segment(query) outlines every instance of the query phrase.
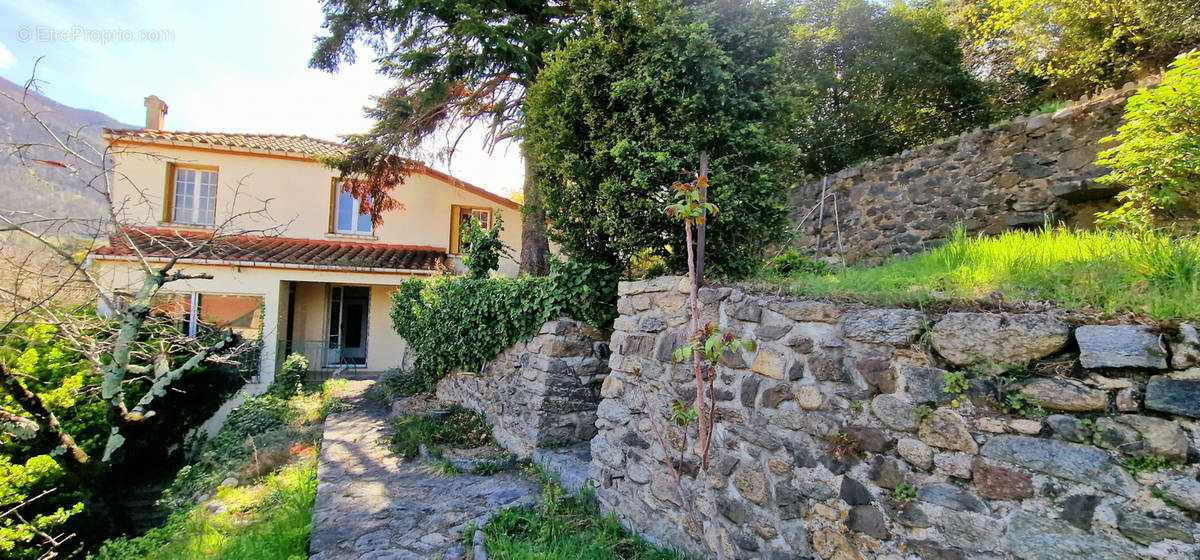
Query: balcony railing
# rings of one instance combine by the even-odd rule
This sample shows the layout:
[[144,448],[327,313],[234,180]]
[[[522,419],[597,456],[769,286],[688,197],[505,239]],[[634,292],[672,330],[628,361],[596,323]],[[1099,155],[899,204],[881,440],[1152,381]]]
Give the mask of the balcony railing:
[[294,353],[301,354],[308,360],[310,371],[321,370],[345,370],[350,372],[361,369],[365,366],[361,359],[344,358],[342,347],[332,346],[325,340],[287,340],[278,342],[277,363],[277,373],[287,356]]

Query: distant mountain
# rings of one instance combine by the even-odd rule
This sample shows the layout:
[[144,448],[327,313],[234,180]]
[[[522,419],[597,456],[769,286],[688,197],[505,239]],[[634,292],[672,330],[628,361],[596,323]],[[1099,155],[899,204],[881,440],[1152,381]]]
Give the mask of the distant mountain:
[[[14,145],[47,143],[49,138],[45,130],[27,115],[19,105],[0,97],[0,211],[32,211],[49,216],[99,217],[103,212],[103,203],[100,196],[88,188],[88,181],[100,179],[88,175],[81,177],[72,175],[68,170],[50,165],[29,162],[29,157],[21,158],[14,152]],[[66,106],[31,90],[27,99],[28,104],[41,113],[40,117],[53,132],[80,154],[91,159],[100,157],[95,151],[104,149],[105,143],[100,137],[103,128],[130,128],[130,126],[99,112]],[[27,152],[30,157],[58,161],[64,160],[62,152],[34,147]],[[19,100],[24,93],[24,86],[0,78],[0,91]]]

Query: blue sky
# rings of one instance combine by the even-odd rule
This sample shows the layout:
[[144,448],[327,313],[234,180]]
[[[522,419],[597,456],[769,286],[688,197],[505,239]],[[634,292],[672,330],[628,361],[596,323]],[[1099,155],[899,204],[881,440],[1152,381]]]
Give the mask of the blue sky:
[[[361,111],[373,95],[386,91],[389,81],[375,74],[369,52],[363,51],[358,63],[331,74],[307,68],[315,36],[321,32],[322,14],[318,0],[270,0],[249,2],[229,0],[181,1],[127,0],[113,3],[34,0],[0,0],[0,76],[21,84],[30,77],[36,58],[43,57],[37,72],[45,95],[71,106],[99,111],[131,125],[144,125],[143,97],[154,93],[170,105],[165,128],[176,130],[300,134],[335,140],[339,134],[364,131],[370,124]],[[503,194],[519,189],[524,173],[516,146],[501,146],[491,156],[482,149],[480,133],[463,142],[450,167],[427,156],[422,159],[467,181]],[[442,142],[432,142],[429,147],[431,152]]]

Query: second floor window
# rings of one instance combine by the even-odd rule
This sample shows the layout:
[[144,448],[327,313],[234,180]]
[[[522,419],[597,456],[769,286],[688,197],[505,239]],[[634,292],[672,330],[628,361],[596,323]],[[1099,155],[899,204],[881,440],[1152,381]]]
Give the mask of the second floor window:
[[205,225],[214,225],[218,176],[217,172],[176,166],[174,174],[174,193],[172,221],[178,223]]
[[372,233],[372,223],[370,213],[360,213],[361,199],[344,190],[339,182],[336,186],[334,233],[368,235]]

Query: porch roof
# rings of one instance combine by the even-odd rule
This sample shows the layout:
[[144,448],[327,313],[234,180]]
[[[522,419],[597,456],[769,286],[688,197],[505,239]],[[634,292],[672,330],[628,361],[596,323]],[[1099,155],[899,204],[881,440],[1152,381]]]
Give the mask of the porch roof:
[[202,262],[212,264],[240,264],[246,266],[409,272],[435,272],[446,259],[446,249],[432,247],[275,237],[256,235],[218,236],[207,232],[127,227],[123,229],[125,235],[112,234],[109,245],[94,250],[91,254],[100,259],[126,260],[141,256],[151,260],[161,260],[179,257],[180,262]]

